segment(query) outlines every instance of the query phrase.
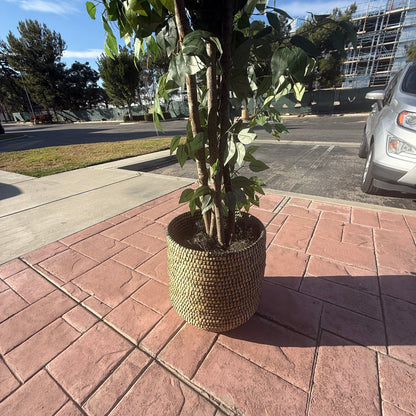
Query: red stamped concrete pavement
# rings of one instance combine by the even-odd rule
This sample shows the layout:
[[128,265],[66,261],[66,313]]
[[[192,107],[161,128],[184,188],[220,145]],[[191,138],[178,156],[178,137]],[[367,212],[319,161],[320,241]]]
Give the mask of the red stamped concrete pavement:
[[407,214],[391,213],[270,194],[262,197],[260,207],[252,210],[266,225],[268,246],[266,273],[260,306],[253,318],[240,328],[221,334],[205,332],[184,323],[172,308],[169,300],[166,262],[165,227],[172,218],[187,208],[178,205],[179,190],[13,260],[0,266],[0,415],[217,415],[343,415],[416,416],[416,217]]

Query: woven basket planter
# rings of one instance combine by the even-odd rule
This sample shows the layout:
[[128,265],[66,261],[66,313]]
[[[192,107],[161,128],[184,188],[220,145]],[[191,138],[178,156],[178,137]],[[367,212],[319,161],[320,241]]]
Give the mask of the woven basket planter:
[[202,251],[185,247],[179,243],[186,236],[190,234],[194,223],[194,217],[189,213],[185,213],[172,220],[167,229],[167,249],[170,299],[174,308],[185,321],[201,329],[216,332],[224,332],[237,327],[247,321],[257,310],[260,298],[262,282],[264,276],[266,253],[266,232],[263,224],[256,218],[246,213],[242,213],[258,237],[256,241],[243,249],[236,251]]

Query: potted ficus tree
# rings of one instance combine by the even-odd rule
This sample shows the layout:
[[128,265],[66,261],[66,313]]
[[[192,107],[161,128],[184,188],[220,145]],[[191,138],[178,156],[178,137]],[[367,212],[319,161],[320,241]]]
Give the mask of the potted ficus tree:
[[[159,116],[164,117],[158,100],[179,88],[187,90],[189,113],[186,140],[176,135],[171,141],[171,153],[175,152],[182,167],[188,158],[195,160],[198,176],[197,187],[184,190],[179,202],[189,202],[190,211],[175,218],[167,227],[168,263],[170,279],[170,295],[173,306],[185,320],[198,327],[213,331],[226,331],[243,323],[253,315],[258,305],[266,258],[266,233],[262,223],[248,213],[250,206],[259,204],[259,194],[263,194],[263,181],[257,176],[244,176],[239,172],[244,164],[255,173],[268,169],[266,165],[255,157],[255,126],[261,126],[278,139],[280,133],[285,131],[280,114],[271,104],[292,90],[299,102],[304,91],[303,81],[314,68],[316,47],[301,35],[285,39],[282,23],[289,16],[280,9],[267,7],[264,0],[103,0],[103,24],[107,34],[105,49],[110,56],[118,53],[117,41],[111,26],[114,22],[117,26],[121,37],[134,44],[135,52],[138,56],[148,52],[154,60],[163,55],[170,59],[169,71],[159,79],[153,109],[154,121],[161,128]],[[236,114],[241,114],[240,108],[247,105],[250,100],[254,103],[251,116],[248,120],[232,116],[232,106],[237,109]],[[87,12],[95,19],[96,4],[87,1]],[[340,32],[345,38],[354,34],[346,25]],[[254,21],[253,12],[264,16],[261,21]]]

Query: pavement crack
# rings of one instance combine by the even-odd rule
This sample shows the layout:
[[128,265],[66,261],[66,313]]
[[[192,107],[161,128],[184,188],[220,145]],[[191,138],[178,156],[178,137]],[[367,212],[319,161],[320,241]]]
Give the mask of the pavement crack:
[[293,367],[291,368],[296,368],[296,366],[294,362],[289,358],[283,350],[282,347],[279,346],[278,349],[280,352],[284,357],[290,364]]
[[118,287],[121,289],[125,286],[129,284],[134,278],[133,271],[130,271],[130,278],[126,281],[120,286]]
[[180,392],[182,398],[182,402],[180,408],[178,412],[178,415],[181,415],[183,411],[184,405],[185,407],[186,398],[182,388],[181,382],[178,379],[178,384]]

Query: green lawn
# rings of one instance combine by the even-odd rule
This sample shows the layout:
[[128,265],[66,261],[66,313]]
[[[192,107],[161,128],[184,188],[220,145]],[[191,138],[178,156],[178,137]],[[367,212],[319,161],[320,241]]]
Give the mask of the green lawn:
[[115,142],[93,143],[50,147],[20,151],[6,152],[0,154],[0,170],[18,173],[35,177],[39,177],[111,161],[144,154],[150,153],[161,150],[168,149],[170,145],[171,138],[156,138],[152,139],[131,140]]

